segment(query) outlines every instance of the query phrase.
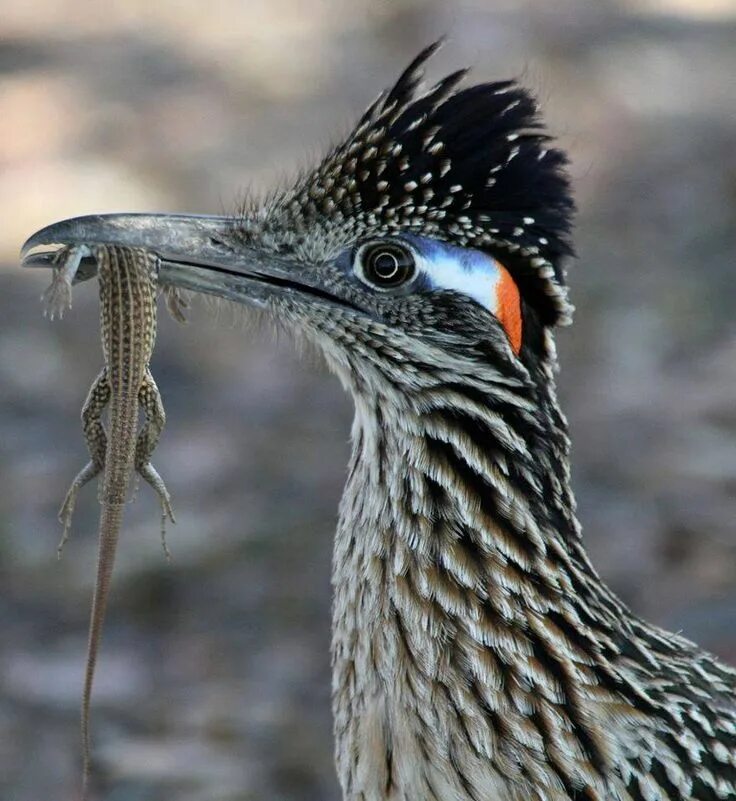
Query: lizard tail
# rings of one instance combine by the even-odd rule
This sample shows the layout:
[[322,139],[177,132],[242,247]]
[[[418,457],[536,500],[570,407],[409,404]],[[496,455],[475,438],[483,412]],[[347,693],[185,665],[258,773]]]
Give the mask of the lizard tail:
[[87,660],[82,701],[81,724],[81,732],[83,756],[82,801],[87,801],[91,768],[91,756],[89,724],[91,695],[112,574],[117,542],[123,515],[124,503],[103,502],[101,507],[100,528],[101,535],[99,539],[97,571],[97,581],[94,593],[89,629]]

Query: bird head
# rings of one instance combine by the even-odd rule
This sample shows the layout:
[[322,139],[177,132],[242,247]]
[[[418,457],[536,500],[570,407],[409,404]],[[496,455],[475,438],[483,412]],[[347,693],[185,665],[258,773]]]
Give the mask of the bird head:
[[562,152],[550,146],[532,97],[512,80],[458,88],[467,71],[460,70],[422,91],[423,65],[439,46],[435,43],[418,55],[390,89],[379,95],[346,138],[312,170],[301,175],[293,185],[229,217],[129,214],[88,216],[51,225],[31,237],[23,248],[27,264],[48,264],[50,255],[31,251],[50,244],[112,244],[146,248],[160,256],[160,282],[206,292],[263,309],[319,346],[333,368],[355,391],[369,383],[374,391],[401,385],[409,391],[420,373],[460,370],[472,373],[480,361],[504,376],[522,373],[550,357],[548,331],[570,317],[562,265],[571,252],[569,239],[573,207]]

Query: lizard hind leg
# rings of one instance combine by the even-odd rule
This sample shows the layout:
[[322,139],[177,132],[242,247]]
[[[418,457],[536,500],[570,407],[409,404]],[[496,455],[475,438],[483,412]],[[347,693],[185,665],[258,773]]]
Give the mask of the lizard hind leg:
[[158,388],[150,372],[148,370],[139,390],[138,400],[143,411],[145,419],[136,443],[135,464],[136,472],[155,490],[161,505],[161,536],[162,546],[167,559],[171,558],[166,539],[166,520],[176,523],[169,492],[163,480],[150,461],[150,457],[157,445],[166,420],[165,413]]
[[59,512],[59,519],[63,526],[63,534],[57,549],[57,554],[60,559],[65,544],[69,538],[71,523],[79,490],[95,477],[101,473],[104,467],[107,439],[101,419],[102,413],[110,398],[110,387],[106,372],[104,368],[92,384],[81,413],[84,436],[90,456],[90,461],[76,476],[69,489]]
[[77,475],[71,485],[66,495],[58,514],[58,519],[63,525],[63,530],[62,537],[57,547],[57,556],[60,560],[65,545],[69,538],[71,525],[79,490],[102,471],[103,465],[96,464],[94,461],[90,461]]
[[166,524],[167,518],[172,524],[176,522],[171,501],[170,494],[167,489],[163,480],[160,475],[149,461],[138,469],[141,476],[154,490],[159,498],[161,506],[161,543],[167,560],[171,560],[171,553],[168,547],[166,537]]

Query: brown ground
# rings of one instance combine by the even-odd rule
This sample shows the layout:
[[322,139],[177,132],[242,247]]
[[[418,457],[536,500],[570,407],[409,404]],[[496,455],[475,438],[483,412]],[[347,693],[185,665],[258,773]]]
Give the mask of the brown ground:
[[[70,800],[79,775],[78,711],[94,560],[97,506],[93,490],[84,494],[63,562],[56,564],[56,508],[85,455],[77,412],[100,362],[95,288],[81,287],[63,323],[48,323],[37,299],[47,279],[17,270],[16,252],[25,235],[55,219],[93,211],[132,210],[220,211],[234,208],[245,186],[263,187],[329,143],[421,46],[445,31],[452,40],[436,60],[436,72],[471,62],[479,79],[519,74],[540,93],[553,130],[571,153],[579,203],[579,260],[571,272],[577,324],[560,335],[561,391],[575,440],[575,481],[588,544],[603,575],[637,611],[736,661],[736,332],[734,324],[736,217],[736,4],[731,0],[528,0],[520,2],[226,0],[99,3],[3,0],[0,34],[0,528],[0,796],[9,801]],[[291,347],[200,309],[185,329],[163,317],[154,370],[165,397],[170,422],[155,459],[172,490],[180,522],[169,538],[175,560],[169,567],[159,551],[156,501],[144,487],[125,524],[93,707],[96,767],[109,801],[324,801],[338,797],[331,764],[328,657],[329,562],[331,534],[348,451],[349,403],[319,365],[298,363]]]

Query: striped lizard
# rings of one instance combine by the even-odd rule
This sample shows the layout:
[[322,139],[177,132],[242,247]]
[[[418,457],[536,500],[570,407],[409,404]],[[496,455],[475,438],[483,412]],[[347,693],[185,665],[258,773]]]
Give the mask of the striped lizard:
[[[82,701],[81,728],[83,755],[83,778],[82,799],[86,798],[91,766],[89,726],[90,700],[116,549],[131,474],[134,470],[157,492],[162,508],[162,539],[165,552],[169,556],[164,534],[165,520],[175,521],[169,494],[162,479],[149,460],[166,421],[159,391],[148,367],[156,339],[157,257],[142,248],[79,245],[65,248],[59,252],[54,280],[45,294],[48,314],[52,317],[71,304],[71,286],[82,259],[93,257],[98,265],[101,331],[104,366],[92,385],[82,410],[83,428],[90,459],[73,481],[58,515],[64,527],[59,553],[67,539],[79,490],[104,470],[100,499],[101,503],[97,571],[90,622],[86,668]],[[101,419],[105,407],[109,407],[109,424],[106,432]],[[146,420],[138,434],[139,407]],[[176,314],[180,309],[173,298],[168,307]]]

